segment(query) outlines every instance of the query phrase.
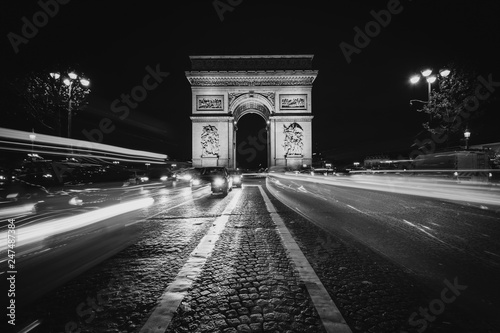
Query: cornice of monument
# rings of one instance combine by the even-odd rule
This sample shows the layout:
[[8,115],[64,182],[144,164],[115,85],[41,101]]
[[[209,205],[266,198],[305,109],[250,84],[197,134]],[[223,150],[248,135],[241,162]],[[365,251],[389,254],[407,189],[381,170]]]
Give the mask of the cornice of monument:
[[198,114],[194,114],[189,118],[191,119],[193,123],[202,122],[232,122],[234,118],[232,115],[217,114],[217,115]]
[[316,70],[286,70],[284,71],[188,71],[185,73],[188,80],[192,86],[311,86],[319,72]]
[[302,114],[285,114],[275,113],[269,117],[269,120],[274,121],[277,123],[282,122],[304,121],[306,122],[310,121],[315,117],[313,116],[314,115],[301,113]]

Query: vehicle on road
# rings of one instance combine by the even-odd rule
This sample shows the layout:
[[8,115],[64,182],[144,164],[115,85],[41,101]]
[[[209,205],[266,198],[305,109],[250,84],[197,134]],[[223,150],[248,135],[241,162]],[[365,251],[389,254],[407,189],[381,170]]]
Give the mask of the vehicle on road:
[[243,175],[241,171],[239,170],[229,170],[229,173],[232,179],[233,185],[233,187],[241,188],[242,186]]
[[201,184],[206,182],[210,183],[211,187],[212,194],[221,193],[226,196],[230,190],[231,192],[233,185],[233,181],[231,176],[228,171],[225,167],[205,167],[199,169],[199,175],[195,176],[191,181],[193,182],[199,180]]
[[90,208],[102,208],[113,204],[117,204],[121,202],[121,197],[114,192],[104,190],[97,188],[91,189],[60,191],[52,192],[37,200],[34,206],[34,212],[39,213],[45,211],[71,209],[79,207]]
[[191,167],[193,168],[187,168],[176,171],[173,176],[174,177],[176,181],[184,181],[191,182],[191,184],[194,177],[195,179],[198,175],[199,177],[200,169],[198,168]]

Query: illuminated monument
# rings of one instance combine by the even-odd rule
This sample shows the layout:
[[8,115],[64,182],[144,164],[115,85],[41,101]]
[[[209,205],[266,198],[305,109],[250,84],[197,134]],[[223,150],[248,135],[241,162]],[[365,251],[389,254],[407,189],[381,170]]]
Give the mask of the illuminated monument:
[[194,167],[217,166],[236,167],[236,136],[237,124],[241,117],[248,113],[254,113],[260,115],[267,122],[268,166],[286,166],[297,168],[306,165],[310,166],[312,162],[312,110],[311,97],[312,85],[318,72],[312,69],[312,55],[242,55],[238,56],[190,56],[192,70],[186,72],[186,76],[191,85],[192,95],[192,159]]

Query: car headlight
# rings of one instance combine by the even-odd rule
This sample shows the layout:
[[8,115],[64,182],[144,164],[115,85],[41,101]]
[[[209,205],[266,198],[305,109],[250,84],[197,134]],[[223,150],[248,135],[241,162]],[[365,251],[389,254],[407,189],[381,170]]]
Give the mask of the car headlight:
[[83,204],[83,201],[80,199],[76,197],[74,197],[69,200],[69,204],[72,205],[79,206]]
[[198,179],[193,179],[192,182],[193,185],[200,185],[200,180]]
[[188,174],[189,175],[185,175],[182,177],[183,179],[188,181],[192,179],[192,176]]
[[140,180],[144,182],[149,180],[149,178],[147,177],[141,177]]
[[168,178],[168,176],[161,176],[160,180],[162,181],[166,181]]
[[224,181],[225,183],[224,179],[220,178],[215,178],[214,181],[214,185],[216,186],[220,186],[224,185]]
[[233,179],[234,182],[239,182],[240,181],[240,177],[238,176],[234,176]]

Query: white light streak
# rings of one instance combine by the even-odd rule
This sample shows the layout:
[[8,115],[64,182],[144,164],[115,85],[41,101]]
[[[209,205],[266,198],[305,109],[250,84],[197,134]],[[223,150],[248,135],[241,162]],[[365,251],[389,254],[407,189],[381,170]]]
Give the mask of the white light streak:
[[[154,203],[154,198],[148,197],[125,202],[89,212],[54,220],[34,224],[27,226],[20,226],[16,228],[17,238],[17,246],[21,246],[33,242],[42,240],[53,235],[66,232],[87,226],[120,215],[144,208]],[[6,241],[0,246],[0,251],[5,251],[7,247]],[[1,232],[0,239],[7,239],[7,232]]]

